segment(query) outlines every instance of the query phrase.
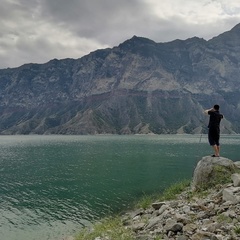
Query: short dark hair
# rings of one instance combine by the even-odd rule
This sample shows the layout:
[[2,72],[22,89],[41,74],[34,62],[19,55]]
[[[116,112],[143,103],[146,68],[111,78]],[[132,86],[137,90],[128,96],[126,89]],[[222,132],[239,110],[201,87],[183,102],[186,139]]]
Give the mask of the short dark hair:
[[220,106],[219,108],[219,105],[215,104],[217,105],[214,105],[214,109],[217,110],[219,110]]

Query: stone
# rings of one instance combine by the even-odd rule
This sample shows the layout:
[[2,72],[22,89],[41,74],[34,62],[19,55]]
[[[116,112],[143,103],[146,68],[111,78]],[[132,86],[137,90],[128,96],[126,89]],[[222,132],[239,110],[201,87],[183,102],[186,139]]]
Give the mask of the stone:
[[240,174],[236,173],[235,173],[231,175],[231,178],[233,182],[234,187],[239,187],[240,185]]
[[212,223],[206,224],[206,231],[214,233],[216,233],[217,229],[218,229],[222,226],[220,225],[222,224],[214,222]]
[[214,166],[220,166],[230,173],[233,173],[236,168],[233,161],[229,159],[221,157],[214,157],[204,156],[198,163],[194,171],[192,185],[192,190],[195,191],[204,186],[208,186],[211,181],[213,180],[214,172]]
[[230,210],[223,213],[223,215],[227,216],[225,217],[236,218],[236,213],[232,210]]
[[240,161],[236,161],[235,163],[234,161],[234,165],[238,168],[240,169]]
[[175,215],[177,222],[180,222],[184,224],[190,223],[191,220],[190,219],[187,214],[178,214],[178,213]]
[[199,231],[193,235],[191,239],[192,240],[218,240],[218,238],[216,238],[214,234],[209,232],[203,231]]
[[141,223],[136,223],[132,225],[133,232],[134,230],[135,232],[143,229],[146,224],[146,223],[139,222]]
[[146,234],[142,234],[137,236],[139,237],[136,239],[141,240],[151,240],[152,239],[150,235]]
[[161,224],[162,220],[162,218],[160,217],[156,217],[149,219],[148,224],[147,224],[145,229],[154,229],[154,228],[156,225]]
[[179,236],[175,239],[178,240],[188,240],[188,237],[183,235],[181,236]]
[[168,232],[170,231],[176,233],[174,232],[178,232],[182,230],[183,226],[183,224],[179,223],[178,224],[175,220],[169,219],[166,221],[166,226],[165,224],[164,229]]
[[[232,183],[219,186],[211,188],[206,191],[207,195],[203,195],[203,196],[193,193],[193,197],[189,200],[189,189],[177,196],[177,199],[169,201],[160,202],[155,202],[156,206],[156,211],[152,206],[142,212],[139,210],[135,212],[138,219],[135,222],[131,220],[130,226],[127,228],[132,228],[135,233],[135,239],[142,240],[152,240],[156,239],[173,240],[223,240],[232,239],[236,240],[240,238],[236,233],[235,229],[239,228],[240,214],[240,204],[235,204],[240,202],[240,187],[234,187]],[[231,173],[228,178],[231,182]],[[105,236],[100,240],[106,240]],[[157,205],[161,205],[159,209]]]
[[229,201],[233,203],[234,204],[240,203],[240,187],[231,187],[223,189],[223,195],[222,197],[224,201]]
[[167,210],[168,206],[166,205],[162,205],[160,209],[159,210],[158,214],[161,215],[162,214]]
[[143,209],[138,209],[130,213],[130,215],[132,219],[136,217],[137,216],[142,215],[144,211]]
[[156,210],[161,209],[159,208],[166,204],[165,202],[154,202],[156,203],[152,203],[152,207]]
[[185,206],[182,208],[183,212],[187,214],[191,212],[190,206]]
[[193,234],[197,228],[197,225],[192,223],[188,224],[187,224],[183,227],[183,231],[189,234]]

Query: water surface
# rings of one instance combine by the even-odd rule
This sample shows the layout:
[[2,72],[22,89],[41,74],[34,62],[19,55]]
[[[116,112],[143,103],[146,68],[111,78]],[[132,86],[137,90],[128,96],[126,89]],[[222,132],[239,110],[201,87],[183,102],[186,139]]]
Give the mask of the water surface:
[[[32,136],[0,136],[0,240],[58,240],[68,235],[73,235],[83,227],[106,215],[120,211],[129,207],[134,200],[145,194],[160,192],[173,183],[192,176],[193,170],[197,163],[203,156],[211,154],[212,150],[208,145],[206,135],[167,135],[103,136]],[[236,161],[240,159],[238,152],[240,145],[240,135],[223,135],[221,139],[222,145],[221,155]]]

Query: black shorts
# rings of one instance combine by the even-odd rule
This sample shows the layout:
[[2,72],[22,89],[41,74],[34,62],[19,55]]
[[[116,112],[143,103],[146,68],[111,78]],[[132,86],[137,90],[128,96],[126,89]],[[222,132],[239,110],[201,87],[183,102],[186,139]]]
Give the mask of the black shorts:
[[220,134],[220,130],[215,128],[209,128],[208,137],[209,144],[212,146],[215,145],[219,146],[220,144],[219,145]]

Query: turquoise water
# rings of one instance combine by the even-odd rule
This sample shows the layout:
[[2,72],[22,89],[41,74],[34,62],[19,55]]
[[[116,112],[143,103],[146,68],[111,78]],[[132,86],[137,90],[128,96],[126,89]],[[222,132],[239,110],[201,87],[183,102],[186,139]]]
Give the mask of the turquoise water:
[[[0,136],[0,240],[59,240],[68,235],[73,235],[80,230],[83,226],[87,226],[98,219],[108,214],[115,213],[130,207],[132,202],[144,194],[160,192],[173,183],[182,179],[191,178],[195,166],[202,157],[213,153],[208,145],[206,135],[164,135],[108,136],[37,136]],[[240,160],[238,148],[240,147],[240,135],[223,135],[221,139],[222,147],[221,155],[235,161]]]

